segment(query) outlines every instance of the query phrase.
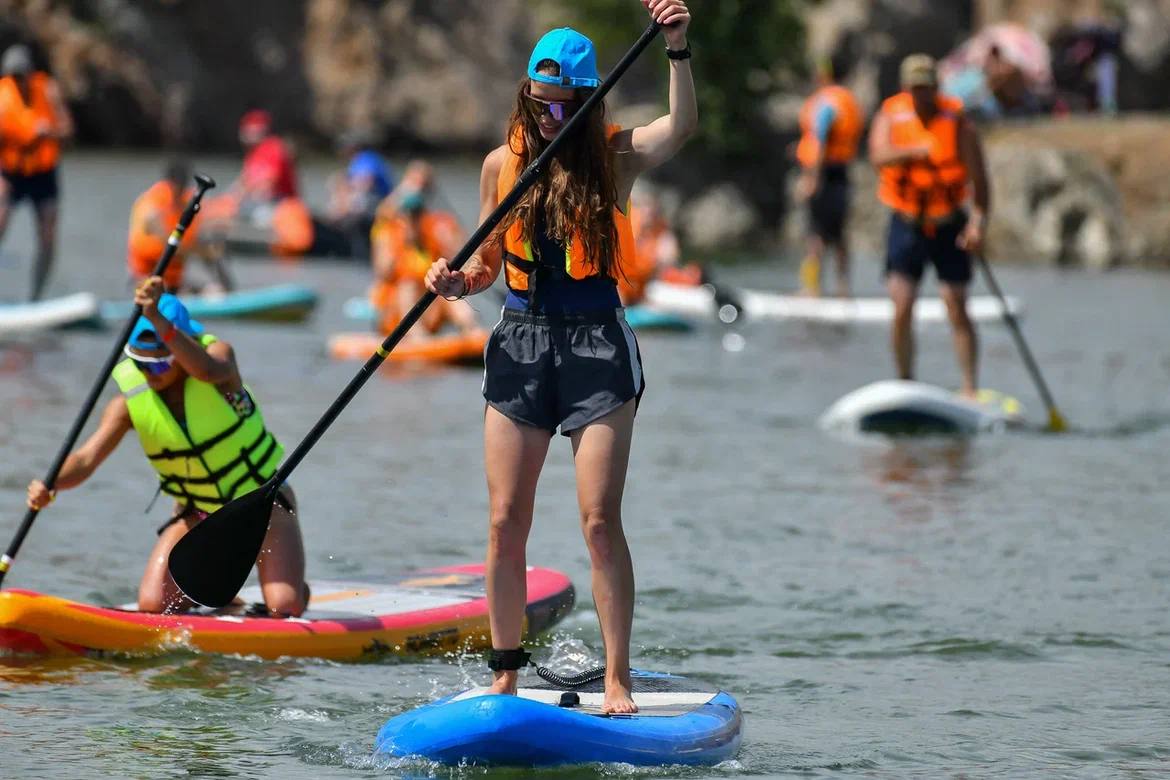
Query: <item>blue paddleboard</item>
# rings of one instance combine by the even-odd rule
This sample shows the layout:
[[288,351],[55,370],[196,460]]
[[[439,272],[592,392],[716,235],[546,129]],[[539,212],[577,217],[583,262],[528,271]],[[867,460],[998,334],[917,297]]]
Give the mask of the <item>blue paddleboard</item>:
[[[241,318],[292,321],[304,319],[316,305],[318,298],[316,290],[296,283],[227,292],[220,295],[179,295],[192,317],[196,319]],[[101,304],[102,318],[109,320],[125,319],[131,312],[133,305],[131,301],[111,301]]]
[[690,321],[677,314],[645,307],[640,305],[634,305],[625,308],[625,317],[630,326],[636,330],[645,331],[653,330],[658,331],[688,332],[694,329]]
[[397,757],[419,757],[445,764],[465,763],[513,766],[542,766],[593,763],[626,763],[636,765],[711,765],[734,757],[742,737],[742,715],[734,697],[705,683],[669,674],[633,671],[634,699],[640,711],[633,715],[602,715],[603,682],[599,680],[572,688],[560,687],[540,679],[522,681],[517,697],[486,693],[486,688],[469,689],[390,719],[378,733],[375,751]]

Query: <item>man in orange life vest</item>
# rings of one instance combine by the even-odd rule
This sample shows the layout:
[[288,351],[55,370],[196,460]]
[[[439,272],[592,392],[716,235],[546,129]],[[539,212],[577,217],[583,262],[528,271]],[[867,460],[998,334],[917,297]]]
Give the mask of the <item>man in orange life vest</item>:
[[17,43],[6,50],[0,63],[0,197],[0,240],[6,231],[12,208],[27,197],[33,204],[36,214],[38,249],[34,264],[31,301],[41,297],[53,263],[58,212],[58,191],[57,169],[60,153],[60,143],[73,135],[73,124],[56,83],[47,73],[34,69],[30,50],[25,46]]
[[827,249],[832,249],[837,257],[837,295],[849,296],[849,262],[846,230],[851,194],[848,166],[855,158],[864,126],[864,116],[852,92],[838,83],[846,74],[846,59],[840,53],[818,67],[816,91],[806,100],[800,115],[802,136],[796,152],[802,171],[795,190],[797,199],[808,204],[808,249],[800,270],[802,293],[819,296],[821,289],[821,261]]
[[[193,193],[191,165],[186,159],[174,158],[167,164],[163,179],[155,183],[136,199],[131,209],[129,225],[127,262],[130,278],[136,284],[154,275],[153,270],[165,249],[167,240]],[[216,278],[216,285],[223,291],[233,289],[232,281],[212,246],[199,240],[199,222],[197,218],[187,230],[179,248],[163,276],[166,291],[177,294],[183,286],[186,257],[191,253],[198,254]]]
[[[973,397],[977,388],[977,335],[966,310],[967,288],[972,276],[971,253],[981,252],[989,212],[990,194],[982,147],[972,122],[964,115],[961,102],[938,92],[936,66],[933,58],[920,53],[906,58],[901,65],[902,92],[884,101],[870,133],[870,160],[879,171],[879,199],[892,210],[887,243],[886,273],[888,290],[895,306],[892,340],[898,374],[903,379],[913,378],[913,307],[926,261],[934,265],[953,331],[954,344],[962,373],[962,394]],[[969,189],[973,197],[968,210]]]

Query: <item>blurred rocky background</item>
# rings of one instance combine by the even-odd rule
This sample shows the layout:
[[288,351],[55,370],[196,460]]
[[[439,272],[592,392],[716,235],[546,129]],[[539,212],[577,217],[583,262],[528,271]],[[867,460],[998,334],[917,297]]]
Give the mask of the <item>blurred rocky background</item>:
[[[1170,152],[1166,152],[1170,91],[1170,0],[690,0],[696,22],[691,35],[702,118],[702,135],[656,177],[685,240],[692,248],[716,253],[747,245],[775,246],[798,233],[797,220],[788,219],[791,145],[812,62],[844,48],[854,65],[848,82],[870,111],[896,90],[898,61],[916,50],[943,57],[984,26],[1013,20],[1050,42],[1074,25],[1106,23],[1119,35],[1117,104],[1103,114],[1068,113],[989,123],[985,128],[995,192],[994,249],[1014,261],[1101,267],[1119,264],[1170,265]],[[32,44],[37,58],[58,78],[75,115],[81,145],[236,150],[236,119],[248,108],[263,107],[273,112],[278,128],[302,150],[327,150],[339,134],[352,128],[370,131],[389,152],[478,153],[497,144],[532,42],[542,29],[569,22],[596,38],[604,65],[616,60],[646,23],[637,0],[0,0],[0,48],[18,40]],[[618,120],[627,123],[654,116],[664,105],[666,66],[653,48],[620,84],[611,101]],[[854,235],[862,249],[879,247],[884,227],[867,166],[858,163]]]

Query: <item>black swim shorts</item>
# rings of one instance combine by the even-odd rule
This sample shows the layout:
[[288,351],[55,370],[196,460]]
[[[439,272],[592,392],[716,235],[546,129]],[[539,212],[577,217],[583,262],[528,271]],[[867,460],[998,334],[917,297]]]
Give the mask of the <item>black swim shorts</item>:
[[558,427],[564,436],[614,411],[632,399],[639,400],[645,387],[637,341],[621,309],[576,314],[544,315],[506,308],[486,347],[483,393],[487,403],[510,419],[555,433]]

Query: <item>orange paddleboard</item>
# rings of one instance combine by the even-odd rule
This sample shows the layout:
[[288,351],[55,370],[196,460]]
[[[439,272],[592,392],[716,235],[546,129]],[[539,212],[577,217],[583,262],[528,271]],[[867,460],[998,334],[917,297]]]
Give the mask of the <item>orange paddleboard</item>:
[[[482,364],[488,334],[486,330],[467,334],[442,335],[400,344],[392,351],[387,359],[387,363],[423,362],[437,364]],[[331,357],[342,360],[368,359],[380,346],[385,336],[367,332],[335,333],[329,340],[328,349]]]

